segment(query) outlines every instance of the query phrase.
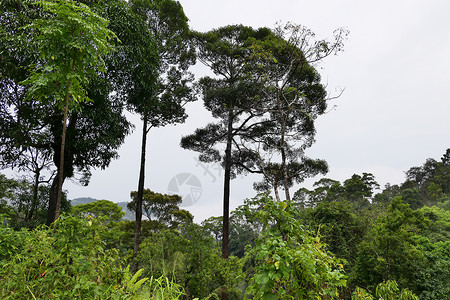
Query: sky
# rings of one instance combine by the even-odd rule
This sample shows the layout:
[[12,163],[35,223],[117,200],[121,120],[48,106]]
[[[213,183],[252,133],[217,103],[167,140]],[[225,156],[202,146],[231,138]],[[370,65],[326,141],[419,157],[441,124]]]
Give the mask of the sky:
[[[305,26],[312,30],[319,39],[331,38],[334,30],[343,26],[351,32],[340,55],[327,57],[318,67],[323,81],[331,95],[338,89],[345,89],[343,95],[329,103],[330,111],[316,120],[317,131],[316,142],[306,153],[309,157],[324,159],[328,162],[330,171],[325,177],[343,181],[355,174],[372,173],[380,185],[402,183],[405,179],[405,173],[410,167],[422,165],[427,158],[440,159],[450,145],[450,103],[449,95],[450,75],[450,0],[401,0],[391,1],[323,0],[313,1],[290,0],[180,0],[193,30],[205,31],[232,24],[241,24],[254,27],[273,27],[278,22],[291,22]],[[195,217],[194,221],[199,222],[211,216],[220,216],[222,211],[223,170],[217,165],[198,163],[197,153],[182,149],[179,145],[181,137],[189,134],[213,120],[200,100],[187,106],[188,118],[184,124],[151,130],[148,139],[145,187],[161,193],[179,193],[184,197],[183,208],[188,209]],[[136,127],[132,135],[128,136],[119,151],[120,157],[105,170],[94,170],[89,187],[82,187],[68,180],[64,186],[69,198],[89,197],[117,202],[130,201],[130,192],[137,189],[140,147],[140,121],[138,117],[129,115]],[[231,184],[231,210],[242,204],[244,199],[254,197],[257,193],[251,188],[258,175],[235,178]],[[193,70],[197,77],[211,74],[207,68],[198,65]],[[311,187],[320,177],[315,177],[296,187]]]

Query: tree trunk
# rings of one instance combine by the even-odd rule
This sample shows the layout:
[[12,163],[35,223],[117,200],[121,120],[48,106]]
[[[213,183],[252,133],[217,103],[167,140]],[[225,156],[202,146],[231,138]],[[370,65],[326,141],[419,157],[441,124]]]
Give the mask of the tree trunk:
[[38,198],[39,179],[41,168],[37,168],[35,171],[35,175],[33,187],[33,196],[32,200],[31,207],[26,218],[26,222],[29,224],[30,223],[37,206]]
[[285,148],[286,124],[286,118],[285,113],[281,105],[281,101],[280,96],[281,92],[278,88],[277,93],[277,107],[279,115],[280,120],[281,132],[280,131],[281,137],[280,142],[281,160],[282,158],[281,165],[281,171],[283,178],[283,184],[285,192],[286,199],[284,200],[290,201],[290,197],[287,170],[286,161],[287,160]]
[[138,270],[138,266],[137,255],[138,255],[141,236],[142,214],[142,207],[144,186],[145,172],[145,167],[146,149],[148,120],[147,115],[144,115],[142,137],[141,153],[140,168],[136,205],[136,209],[135,232],[134,244],[133,259],[133,273],[136,273]]
[[225,164],[224,185],[223,208],[223,226],[222,231],[223,235],[222,240],[222,258],[228,258],[229,252],[228,246],[229,242],[229,210],[230,188],[231,166],[231,158],[232,136],[233,113],[232,108],[229,110],[228,120],[227,141],[225,153]]
[[70,76],[66,94],[64,110],[63,127],[62,132],[61,143],[60,160],[58,176],[59,176],[58,185],[57,197],[56,202],[55,215],[54,220],[58,219],[60,214],[60,210],[62,194],[62,187],[64,179],[64,159],[65,143],[67,124],[69,105],[69,92],[72,85],[73,75],[75,65],[77,50],[75,47],[73,50],[73,54],[71,70],[71,76]]
[[[225,153],[225,164],[224,185],[223,208],[223,223],[222,234],[223,232],[222,241],[222,258],[227,259],[229,255],[229,203],[230,197],[231,163],[231,158],[232,136],[233,113],[233,109],[231,106],[228,116],[227,141]],[[226,300],[228,295],[227,296],[226,286],[222,287],[221,300]]]
[[278,190],[278,185],[275,183],[273,184],[274,192],[276,199],[278,202],[281,201]]
[[291,200],[290,196],[288,180],[288,176],[286,162],[286,155],[284,145],[284,137],[282,138],[283,142],[283,145],[281,149],[282,159],[282,165],[283,182],[285,193],[286,201],[290,201]]
[[50,190],[48,207],[47,214],[47,218],[46,225],[50,227],[51,223],[55,220],[56,209],[56,206],[58,194],[58,190],[60,177],[59,174],[60,170],[57,170],[57,173],[52,182],[52,184]]

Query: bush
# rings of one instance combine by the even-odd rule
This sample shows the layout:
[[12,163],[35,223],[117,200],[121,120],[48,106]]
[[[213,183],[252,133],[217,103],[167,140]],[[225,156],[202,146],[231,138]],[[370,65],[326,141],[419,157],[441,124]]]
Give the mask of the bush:
[[119,264],[120,260],[116,249],[106,250],[99,234],[106,228],[94,218],[78,218],[70,216],[61,216],[50,228],[41,227],[32,231],[15,231],[7,227],[0,227],[0,259],[0,295],[2,299],[49,299],[53,298],[74,299],[124,299],[128,297],[123,285],[124,273]]
[[248,258],[254,260],[255,266],[254,274],[248,274],[252,277],[246,293],[251,299],[333,299],[339,297],[339,289],[345,287],[346,283],[345,276],[342,272],[343,264],[325,249],[325,245],[321,243],[319,237],[314,237],[304,229],[299,218],[299,212],[292,202],[282,201],[283,202],[274,201],[266,195],[249,200],[240,208],[250,222],[260,222],[263,226],[263,230],[256,242],[255,246],[248,253]]

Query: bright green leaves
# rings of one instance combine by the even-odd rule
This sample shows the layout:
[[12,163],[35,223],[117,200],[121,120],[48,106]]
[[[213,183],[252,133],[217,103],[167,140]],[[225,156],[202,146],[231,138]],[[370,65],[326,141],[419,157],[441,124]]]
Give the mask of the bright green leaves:
[[[376,294],[379,300],[395,299],[396,300],[420,300],[417,296],[408,289],[404,289],[400,290],[396,282],[394,281],[387,281],[379,284],[376,288]],[[352,300],[372,300],[377,298],[374,298],[367,292],[364,289],[357,287],[352,295]]]
[[67,122],[69,111],[80,109],[80,104],[89,100],[86,90],[90,79],[96,79],[98,72],[105,71],[102,56],[108,53],[113,48],[109,41],[116,36],[107,27],[107,21],[91,11],[89,7],[72,0],[63,1],[59,0],[35,1],[38,10],[42,8],[42,17],[35,19],[33,23],[25,27],[29,35],[23,37],[33,44],[39,55],[39,59],[31,68],[30,75],[22,84],[29,85],[28,92],[28,98],[35,99],[44,104],[49,104],[55,108],[63,111],[60,156],[60,161],[58,169],[58,188],[56,202],[51,196],[49,204],[48,224],[59,216],[62,191],[62,185],[64,181],[64,165]]
[[81,216],[85,217],[89,216],[101,219],[105,221],[105,223],[112,222],[119,222],[122,218],[125,213],[120,206],[117,205],[117,204],[107,200],[98,200],[90,203],[81,204],[71,207],[71,213],[76,216]]
[[38,299],[125,299],[126,295],[124,291],[124,273],[119,266],[120,258],[116,249],[106,249],[102,238],[107,228],[97,220],[92,218],[79,218],[63,216],[49,228],[42,228],[31,230],[14,231],[7,227],[0,226],[0,252],[5,254],[0,257],[0,299],[33,299],[32,294]]
[[299,217],[299,211],[294,207],[292,202],[283,202],[273,201],[270,197],[262,196],[250,200],[246,200],[246,204],[239,208],[250,222],[259,222],[265,229],[256,242],[256,246],[247,253],[247,259],[253,258],[256,262],[256,271],[247,290],[247,295],[251,295],[256,299],[312,299],[323,297],[337,298],[338,294],[338,288],[346,285],[345,277],[342,272],[342,263],[325,250],[325,245],[320,242],[320,238],[311,236],[302,226]]
[[21,83],[31,86],[28,91],[29,96],[45,103],[55,103],[61,110],[64,106],[64,100],[68,94],[71,100],[70,109],[79,108],[80,103],[89,100],[86,93],[86,88],[90,76],[96,76],[96,72],[105,72],[105,65],[102,57],[112,50],[111,40],[115,38],[115,34],[107,28],[108,21],[95,13],[86,5],[70,0],[48,0],[46,1],[36,1],[36,6],[43,10],[43,17],[35,19],[33,23],[24,28],[28,34],[23,37],[33,43],[39,54],[39,60],[32,67],[30,77]]

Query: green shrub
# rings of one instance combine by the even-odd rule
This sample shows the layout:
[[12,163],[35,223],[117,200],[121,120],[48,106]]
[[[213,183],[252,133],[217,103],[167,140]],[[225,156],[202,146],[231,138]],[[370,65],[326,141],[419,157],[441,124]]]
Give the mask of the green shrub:
[[355,290],[352,295],[352,300],[372,300],[376,299],[383,300],[419,300],[419,298],[408,289],[404,289],[400,290],[397,283],[394,281],[387,281],[381,283],[377,285],[376,290],[376,296],[375,298],[369,293],[363,289],[358,287]]
[[121,269],[119,256],[115,249],[106,250],[99,234],[106,228],[94,218],[78,218],[71,216],[61,216],[50,228],[42,227],[32,231],[14,231],[7,227],[0,227],[1,240],[0,249],[1,265],[0,278],[0,298],[7,299],[126,299],[127,295],[123,282],[125,272]]
[[274,201],[266,195],[249,200],[240,208],[250,222],[258,222],[262,224],[263,230],[254,247],[248,253],[248,258],[254,260],[255,268],[246,295],[254,299],[331,299],[338,298],[340,288],[345,287],[346,283],[345,277],[342,271],[343,267],[339,260],[325,249],[325,245],[321,243],[319,237],[314,237],[304,229],[299,218],[299,212],[292,202],[282,201],[283,202]]

